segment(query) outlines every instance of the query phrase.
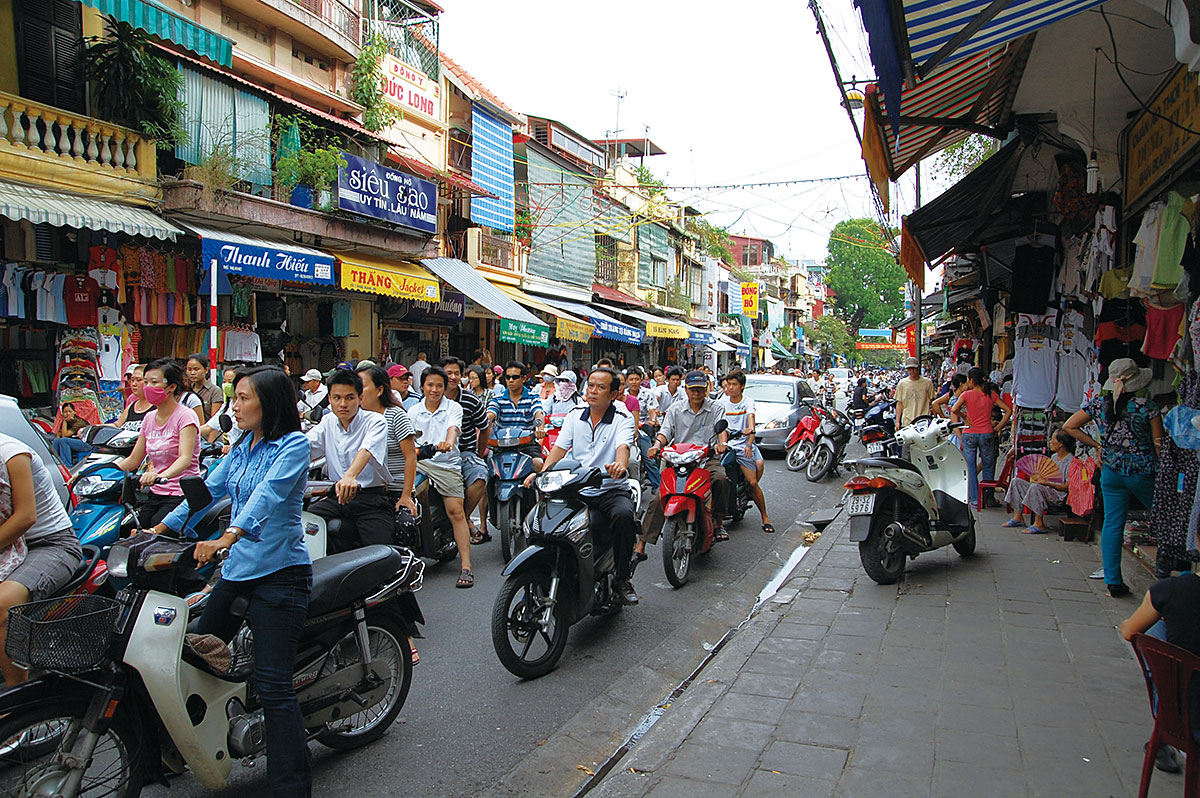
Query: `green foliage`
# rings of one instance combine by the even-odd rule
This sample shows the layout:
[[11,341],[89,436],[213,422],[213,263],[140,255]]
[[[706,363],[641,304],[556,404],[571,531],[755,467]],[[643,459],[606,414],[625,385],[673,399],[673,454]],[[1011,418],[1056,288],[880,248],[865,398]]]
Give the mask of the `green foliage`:
[[642,165],[638,165],[632,169],[640,186],[647,195],[652,199],[659,198],[665,196],[666,184],[656,178],[650,169]]
[[217,142],[211,152],[199,163],[185,167],[182,174],[184,179],[196,181],[201,184],[200,194],[201,202],[205,205],[211,205],[218,195],[232,191],[241,180],[243,164],[234,153],[232,148],[227,142]]
[[908,279],[904,270],[885,246],[886,235],[875,220],[862,218],[845,220],[835,225],[828,244],[826,286],[834,292],[833,312],[853,329],[861,327],[885,327],[902,316],[904,297],[902,290]]
[[795,340],[794,328],[787,326],[781,326],[774,331],[775,339],[786,349],[791,350]]
[[716,227],[700,217],[686,217],[686,230],[699,236],[699,245],[702,251],[711,257],[716,258],[727,264],[732,264],[733,259],[731,238],[726,228]]
[[855,354],[854,341],[845,322],[834,316],[826,314],[815,320],[803,325],[805,337],[811,346],[824,354],[836,354],[847,357]]
[[87,37],[82,60],[84,80],[91,84],[91,94],[97,115],[135,130],[156,141],[159,149],[169,149],[188,140],[181,121],[186,108],[179,95],[183,87],[183,76],[169,61],[157,55],[150,35],[124,22],[107,17],[104,37]]
[[687,287],[680,278],[668,281],[666,292],[666,305],[686,313],[690,313],[691,309],[691,301],[689,292]]
[[527,209],[520,209],[516,211],[515,222],[515,236],[518,241],[527,247],[531,246],[534,221],[532,213]]
[[297,185],[307,185],[316,192],[328,190],[337,179],[339,167],[345,167],[347,163],[340,150],[334,147],[327,148],[303,149],[294,155],[281,158],[276,162],[276,185],[290,190]]
[[365,128],[376,132],[392,125],[399,117],[399,111],[384,100],[382,60],[389,51],[389,43],[382,37],[377,35],[364,42],[352,70],[353,87],[352,92],[352,99],[364,108],[362,120]]
[[999,143],[996,139],[979,134],[973,134],[961,141],[951,145],[940,152],[934,162],[933,169],[935,174],[949,181],[957,181],[981,164],[999,149]]

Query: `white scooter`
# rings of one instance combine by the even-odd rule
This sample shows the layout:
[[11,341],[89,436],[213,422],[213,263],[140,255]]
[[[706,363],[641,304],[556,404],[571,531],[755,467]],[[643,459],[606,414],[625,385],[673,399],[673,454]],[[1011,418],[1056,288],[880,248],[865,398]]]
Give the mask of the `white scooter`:
[[950,439],[951,432],[963,424],[924,415],[896,433],[897,441],[909,445],[911,461],[890,457],[870,457],[844,463],[855,474],[844,484],[849,493],[847,507],[850,519],[850,540],[859,544],[861,562],[868,576],[878,584],[894,584],[903,575],[907,558],[952,545],[960,556],[972,555],[976,547],[975,521],[968,500],[968,481],[966,459]]

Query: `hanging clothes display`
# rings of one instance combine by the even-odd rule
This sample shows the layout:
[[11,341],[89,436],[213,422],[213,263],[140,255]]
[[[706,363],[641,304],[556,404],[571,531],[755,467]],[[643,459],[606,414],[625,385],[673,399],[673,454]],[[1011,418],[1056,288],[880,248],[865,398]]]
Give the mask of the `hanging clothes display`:
[[1056,255],[1052,237],[1039,235],[1037,243],[1029,243],[1017,246],[1012,265],[1012,285],[1021,286],[1021,290],[1012,294],[1010,301],[1010,310],[1015,313],[1035,314],[1044,314],[1050,299],[1051,290],[1055,277],[1054,263]]
[[1092,348],[1084,329],[1085,317],[1079,310],[1067,309],[1061,315],[1059,325],[1060,333],[1055,400],[1056,406],[1068,412],[1073,412],[1081,408],[1089,384],[1092,358]]
[[1021,313],[1017,316],[1015,330],[1014,383],[1014,400],[1019,407],[1039,409],[1046,409],[1054,402],[1057,385],[1057,360],[1060,331],[1057,326],[1054,314],[1046,315]]

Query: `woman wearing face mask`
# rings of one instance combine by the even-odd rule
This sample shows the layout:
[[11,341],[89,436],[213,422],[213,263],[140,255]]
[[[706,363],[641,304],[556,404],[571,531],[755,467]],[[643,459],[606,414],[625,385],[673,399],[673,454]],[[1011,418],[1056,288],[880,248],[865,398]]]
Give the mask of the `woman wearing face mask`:
[[143,419],[155,407],[144,397],[144,366],[135,364],[129,378],[132,400],[124,409],[112,426],[135,432],[140,431]]
[[223,373],[222,393],[224,397],[224,401],[214,412],[208,421],[200,427],[200,435],[206,440],[211,442],[224,435],[220,425],[220,417],[228,416],[236,428],[236,423],[233,411],[233,387],[237,374],[237,370],[233,368],[226,368]]
[[[144,418],[141,431],[132,453],[114,464],[125,472],[135,472],[148,457],[149,465],[139,480],[142,486],[150,489],[150,498],[138,510],[143,527],[157,524],[184,499],[179,479],[186,476],[198,476],[199,424],[194,411],[179,403],[178,398],[184,389],[184,372],[174,360],[163,358],[150,363],[145,370],[144,396],[158,409]],[[166,482],[156,484],[160,479]]]
[[563,415],[584,402],[576,387],[576,374],[572,371],[566,371],[555,379],[555,392],[553,396],[542,403],[547,415]]

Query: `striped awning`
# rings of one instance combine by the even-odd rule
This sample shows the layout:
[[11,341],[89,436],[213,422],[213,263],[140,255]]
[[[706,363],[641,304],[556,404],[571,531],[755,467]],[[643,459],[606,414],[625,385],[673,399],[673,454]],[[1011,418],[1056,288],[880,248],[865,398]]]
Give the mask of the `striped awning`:
[[939,69],[913,87],[903,89],[899,102],[899,133],[890,123],[893,99],[868,87],[865,123],[870,126],[866,137],[878,135],[882,144],[874,154],[864,141],[864,154],[877,187],[884,177],[894,181],[922,159],[961,141],[974,132],[1001,138],[1010,126],[1014,82],[1019,80],[1033,43],[1033,36],[1020,41],[963,59]]
[[148,210],[14,183],[0,182],[0,214],[15,221],[26,220],[35,224],[49,224],[53,226],[105,231],[174,241],[177,235],[186,235],[184,231]]
[[81,0],[82,3],[118,20],[125,22],[162,40],[173,43],[189,51],[227,68],[231,68],[233,41],[151,0]]

